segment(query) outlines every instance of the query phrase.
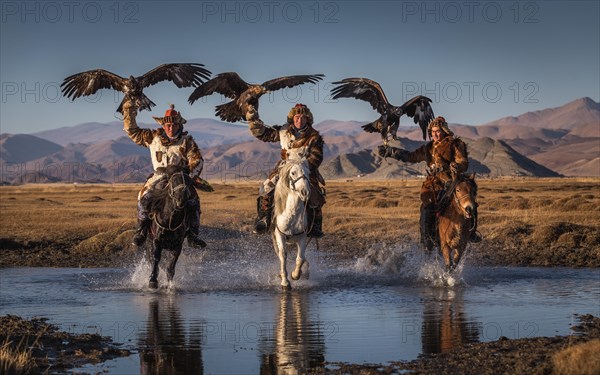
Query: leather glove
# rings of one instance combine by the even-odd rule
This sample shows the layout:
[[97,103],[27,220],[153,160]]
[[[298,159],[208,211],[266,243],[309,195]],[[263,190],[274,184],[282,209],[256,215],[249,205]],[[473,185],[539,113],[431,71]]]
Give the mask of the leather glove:
[[137,112],[138,107],[136,101],[137,100],[133,100],[130,98],[126,98],[123,104],[123,112],[128,112],[131,110]]
[[409,152],[405,150],[394,147],[392,147],[381,145],[382,146],[378,146],[377,152],[379,156],[383,158],[389,157],[402,161],[406,163]]

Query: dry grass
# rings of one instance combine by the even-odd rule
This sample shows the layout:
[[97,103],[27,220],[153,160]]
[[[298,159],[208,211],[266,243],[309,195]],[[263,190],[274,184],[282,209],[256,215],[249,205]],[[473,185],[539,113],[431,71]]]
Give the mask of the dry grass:
[[0,374],[13,375],[22,375],[38,373],[38,367],[35,359],[32,354],[32,349],[27,347],[27,337],[23,335],[23,337],[18,345],[14,345],[7,337],[4,342],[0,347]]
[[554,366],[553,373],[559,375],[589,375],[600,374],[600,339],[596,339],[567,348],[553,355],[552,360]]
[[[541,265],[600,265],[600,179],[574,179],[479,180],[480,229],[486,241],[475,252],[484,262],[502,264],[516,254],[520,261],[509,261],[514,264]],[[138,184],[104,185],[85,185],[48,184],[0,187],[0,249],[54,249],[74,253],[96,252],[110,254],[127,247],[135,222]],[[353,181],[330,181],[327,186],[327,203],[324,207],[324,231],[329,235],[322,241],[336,252],[363,253],[372,243],[408,241],[418,242],[419,191],[422,180],[397,180],[371,181],[358,179]],[[255,213],[258,182],[225,183],[211,182],[216,190],[212,193],[201,193],[202,211],[202,225],[250,233]]]

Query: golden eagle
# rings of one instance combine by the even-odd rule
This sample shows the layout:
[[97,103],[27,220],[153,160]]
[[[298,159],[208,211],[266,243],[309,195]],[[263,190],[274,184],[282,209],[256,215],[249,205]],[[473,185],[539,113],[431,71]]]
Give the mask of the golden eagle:
[[192,104],[197,100],[202,97],[210,95],[216,92],[224,96],[233,100],[227,103],[216,106],[216,114],[224,121],[233,122],[244,120],[250,105],[258,110],[259,97],[268,92],[277,90],[288,87],[289,88],[306,83],[315,83],[321,80],[324,76],[323,74],[287,76],[273,79],[260,84],[250,84],[246,82],[235,72],[228,72],[219,74],[214,78],[197,87],[187,100]]
[[332,83],[339,86],[332,88],[333,99],[351,97],[369,102],[372,106],[381,116],[376,120],[361,127],[367,132],[379,132],[383,139],[384,144],[386,145],[390,136],[395,139],[401,116],[405,114],[414,119],[414,124],[418,123],[423,132],[423,139],[426,139],[428,123],[434,118],[433,110],[430,105],[431,99],[421,95],[416,96],[400,106],[391,105],[387,99],[384,92],[379,84],[372,80],[365,78],[348,78],[341,81]]
[[101,69],[92,70],[75,74],[65,78],[61,86],[62,92],[64,96],[73,100],[81,96],[86,96],[95,94],[100,89],[114,89],[122,92],[126,95],[116,111],[122,113],[123,102],[127,99],[131,99],[136,101],[140,110],[149,110],[156,104],[143,94],[143,89],[162,81],[167,80],[172,81],[176,86],[180,88],[200,85],[206,79],[210,78],[211,72],[204,68],[204,64],[186,63],[174,63],[172,64],[163,64],[157,67],[141,76],[125,78],[105,70]]

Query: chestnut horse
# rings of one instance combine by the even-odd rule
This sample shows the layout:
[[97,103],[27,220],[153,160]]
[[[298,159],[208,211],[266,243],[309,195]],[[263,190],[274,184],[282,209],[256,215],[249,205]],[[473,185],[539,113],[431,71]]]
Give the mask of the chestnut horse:
[[455,175],[442,201],[442,208],[438,214],[438,232],[440,244],[440,248],[445,264],[447,271],[454,270],[460,261],[470,237],[470,232],[474,225],[476,207],[477,185],[475,181],[475,174],[470,176],[460,175]]

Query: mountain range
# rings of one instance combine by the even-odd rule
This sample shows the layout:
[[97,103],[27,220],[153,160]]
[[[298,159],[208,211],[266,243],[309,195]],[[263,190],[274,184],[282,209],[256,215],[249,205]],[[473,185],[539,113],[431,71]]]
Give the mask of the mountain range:
[[[489,176],[600,176],[600,104],[589,98],[581,98],[561,106],[504,118],[478,126],[451,123],[450,128],[467,143],[470,157],[470,171]],[[1,183],[55,182],[143,182],[152,169],[148,150],[136,145],[125,136],[121,121],[106,123],[87,123],[29,134],[0,134]],[[264,177],[280,158],[278,144],[268,144],[255,140],[250,134],[246,125],[229,124],[210,119],[190,119],[184,129],[192,134],[202,150],[205,161],[204,178],[221,180],[258,179]],[[314,125],[325,140],[324,161],[320,169],[326,178],[346,178],[359,176],[367,178],[394,178],[424,175],[425,167],[422,163],[411,165],[388,159],[382,160],[371,152],[382,142],[377,134],[364,133],[360,127],[366,122],[326,120]],[[423,144],[421,132],[417,126],[400,126],[395,146],[413,150]],[[156,124],[140,124],[141,127],[156,127]]]

